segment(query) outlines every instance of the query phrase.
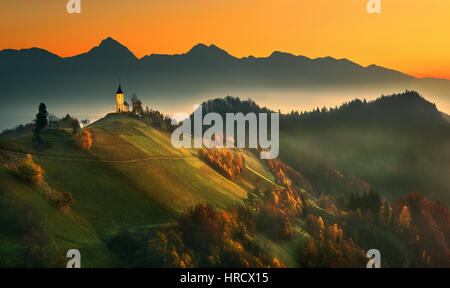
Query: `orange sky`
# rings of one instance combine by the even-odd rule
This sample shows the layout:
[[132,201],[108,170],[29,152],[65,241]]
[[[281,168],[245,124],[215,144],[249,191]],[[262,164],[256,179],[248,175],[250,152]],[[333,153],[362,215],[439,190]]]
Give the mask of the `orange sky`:
[[371,15],[366,12],[366,0],[126,0],[82,0],[82,15],[69,15],[65,9],[67,0],[0,0],[0,49],[40,47],[62,56],[69,56],[85,52],[110,35],[126,46],[139,57],[153,53],[184,53],[197,43],[214,44],[239,57],[251,55],[268,56],[274,49],[312,57],[332,56],[338,58],[347,58],[363,65],[377,64],[420,77],[430,76],[450,79],[450,0],[382,0],[382,15]]

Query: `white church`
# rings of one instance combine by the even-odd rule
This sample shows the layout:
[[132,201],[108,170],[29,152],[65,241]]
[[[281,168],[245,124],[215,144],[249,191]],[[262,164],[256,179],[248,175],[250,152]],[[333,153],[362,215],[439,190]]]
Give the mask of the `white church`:
[[121,87],[121,84],[119,84],[119,87],[116,93],[116,113],[120,113],[129,112],[129,104],[125,101],[124,100],[124,94]]

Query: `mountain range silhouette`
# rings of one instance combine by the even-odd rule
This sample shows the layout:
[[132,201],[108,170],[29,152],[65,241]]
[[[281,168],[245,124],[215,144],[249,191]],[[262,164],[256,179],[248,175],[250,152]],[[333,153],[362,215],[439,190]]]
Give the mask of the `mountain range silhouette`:
[[[9,69],[22,72],[27,72],[19,69],[37,68],[43,71],[54,69],[60,69],[68,73],[73,69],[84,69],[88,72],[92,69],[96,70],[101,67],[106,73],[111,67],[120,72],[135,69],[139,71],[157,71],[162,68],[175,68],[185,70],[200,68],[228,68],[240,69],[243,73],[270,74],[279,73],[281,69],[286,74],[293,74],[311,76],[318,73],[322,75],[336,75],[353,74],[354,77],[372,79],[376,77],[388,79],[393,77],[397,79],[408,80],[414,78],[400,72],[373,65],[364,67],[346,59],[337,59],[330,57],[312,59],[301,55],[297,56],[289,53],[274,51],[269,57],[257,57],[251,56],[240,58],[235,57],[214,45],[197,44],[186,53],[173,55],[161,54],[151,54],[138,59],[129,49],[117,41],[109,37],[104,40],[96,47],[85,53],[70,57],[63,58],[43,49],[36,48],[16,50],[6,49],[0,52],[0,62],[4,71]],[[187,63],[196,67],[186,67]],[[227,71],[216,71],[221,74]]]
[[[127,94],[135,92],[146,102],[157,103],[163,111],[168,110],[176,103],[197,104],[208,98],[230,95],[244,98],[250,96],[259,103],[256,93],[263,92],[267,104],[272,99],[292,103],[292,109],[297,110],[297,104],[307,101],[312,102],[309,91],[320,91],[321,95],[330,95],[338,92],[342,95],[350,91],[360,93],[361,97],[377,97],[383,94],[397,93],[406,90],[416,90],[429,100],[436,103],[439,109],[445,112],[450,113],[450,81],[439,79],[419,79],[401,72],[374,65],[364,67],[347,59],[338,59],[327,57],[311,59],[305,56],[276,51],[267,57],[257,57],[251,56],[240,58],[235,57],[214,45],[198,44],[184,54],[153,54],[138,58],[125,46],[109,37],[87,52],[70,57],[61,57],[43,49],[37,48],[16,50],[8,49],[0,51],[0,84],[2,88],[1,99],[10,101],[20,112],[27,115],[42,101],[57,109],[69,106],[75,114],[82,106],[88,115],[96,110],[95,106],[107,107],[114,100],[112,96],[120,80]],[[282,92],[288,90],[292,92],[289,96],[284,96]],[[337,103],[331,101],[329,105],[341,104],[341,100]]]

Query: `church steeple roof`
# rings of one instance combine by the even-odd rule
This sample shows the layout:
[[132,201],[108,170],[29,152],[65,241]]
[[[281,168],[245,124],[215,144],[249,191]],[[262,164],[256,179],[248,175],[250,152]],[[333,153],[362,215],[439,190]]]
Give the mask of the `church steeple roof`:
[[119,84],[119,87],[116,93],[117,94],[123,94],[122,87],[121,89],[121,84]]

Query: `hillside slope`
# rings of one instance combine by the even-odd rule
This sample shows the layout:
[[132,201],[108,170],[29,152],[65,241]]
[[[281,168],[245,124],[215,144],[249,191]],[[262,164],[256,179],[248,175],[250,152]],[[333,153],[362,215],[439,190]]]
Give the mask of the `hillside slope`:
[[[107,252],[106,243],[109,238],[122,229],[137,230],[152,228],[174,222],[183,211],[201,201],[209,203],[218,208],[225,208],[243,201],[251,189],[272,183],[258,183],[258,179],[251,172],[233,182],[224,177],[201,160],[196,150],[176,150],[171,146],[169,134],[150,127],[135,119],[124,115],[111,114],[89,126],[94,142],[89,153],[74,147],[71,131],[47,129],[42,134],[51,147],[39,152],[32,147],[31,136],[1,140],[0,145],[2,163],[9,154],[23,159],[27,153],[32,154],[35,162],[43,168],[45,181],[53,189],[60,192],[70,192],[75,200],[69,215],[62,214],[58,208],[40,196],[33,186],[28,184],[1,165],[0,174],[4,188],[0,194],[0,206],[10,208],[0,211],[0,222],[9,223],[22,218],[23,211],[36,211],[44,226],[39,225],[35,227],[38,234],[45,236],[45,245],[36,245],[40,247],[48,247],[49,254],[63,255],[70,247],[86,251],[98,246],[98,251],[103,251],[104,257],[91,256],[96,261],[86,262],[87,266],[117,266],[115,256]],[[14,255],[26,247],[31,247],[34,242],[21,234],[8,230],[9,225],[2,225],[0,255],[7,256],[2,259],[12,259]],[[273,178],[254,155],[248,152],[249,163],[260,173]],[[23,262],[1,262],[0,266],[21,266]],[[22,241],[16,242],[18,236]]]

